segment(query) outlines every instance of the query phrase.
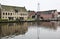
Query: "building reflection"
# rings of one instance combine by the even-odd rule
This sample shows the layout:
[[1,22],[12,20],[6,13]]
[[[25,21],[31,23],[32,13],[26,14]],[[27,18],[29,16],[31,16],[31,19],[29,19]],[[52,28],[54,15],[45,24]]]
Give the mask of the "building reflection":
[[28,22],[28,26],[36,26],[37,24],[37,22]]
[[11,36],[16,35],[14,36],[19,35],[24,35],[28,30],[27,23],[4,23],[0,25],[0,37]]
[[28,26],[33,26],[42,27],[48,29],[46,28],[50,29],[57,30],[57,27],[60,26],[60,23],[58,22],[30,22],[29,21]]
[[37,22],[38,27],[42,27],[52,29],[57,30],[58,24],[58,22]]

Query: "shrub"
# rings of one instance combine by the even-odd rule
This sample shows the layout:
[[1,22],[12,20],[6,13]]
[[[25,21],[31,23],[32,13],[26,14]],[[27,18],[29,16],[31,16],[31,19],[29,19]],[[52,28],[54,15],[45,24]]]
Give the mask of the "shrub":
[[0,19],[0,21],[8,21],[8,19]]

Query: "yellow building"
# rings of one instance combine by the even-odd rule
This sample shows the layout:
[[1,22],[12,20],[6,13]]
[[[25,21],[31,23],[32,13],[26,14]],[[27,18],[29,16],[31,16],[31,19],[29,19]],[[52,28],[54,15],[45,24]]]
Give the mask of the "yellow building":
[[28,16],[28,13],[25,7],[20,7],[14,6],[2,5],[0,3],[0,7],[1,11],[0,9],[1,13],[0,12],[1,16],[0,14],[1,19],[2,19],[15,20],[19,19],[22,20],[27,20]]

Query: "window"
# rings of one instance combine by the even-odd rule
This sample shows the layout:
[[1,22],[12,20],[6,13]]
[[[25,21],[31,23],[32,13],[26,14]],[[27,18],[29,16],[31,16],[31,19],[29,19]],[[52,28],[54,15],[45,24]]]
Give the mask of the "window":
[[7,16],[7,13],[6,14]]
[[12,13],[11,14],[12,16]]
[[32,16],[32,18],[35,18],[35,16]]
[[2,14],[5,15],[5,13]]
[[22,12],[20,15],[22,16]]
[[10,13],[7,14],[10,15]]
[[3,18],[4,18],[4,17],[3,16]]
[[15,13],[18,13],[18,11],[19,10],[15,9]]

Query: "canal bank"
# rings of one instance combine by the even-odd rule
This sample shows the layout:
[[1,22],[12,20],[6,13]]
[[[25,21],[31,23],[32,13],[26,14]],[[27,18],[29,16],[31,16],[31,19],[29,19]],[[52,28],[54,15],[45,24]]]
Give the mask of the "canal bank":
[[34,21],[30,20],[28,21],[0,21],[0,23],[14,23],[25,22],[45,22],[56,21],[60,21],[60,20],[32,20]]

